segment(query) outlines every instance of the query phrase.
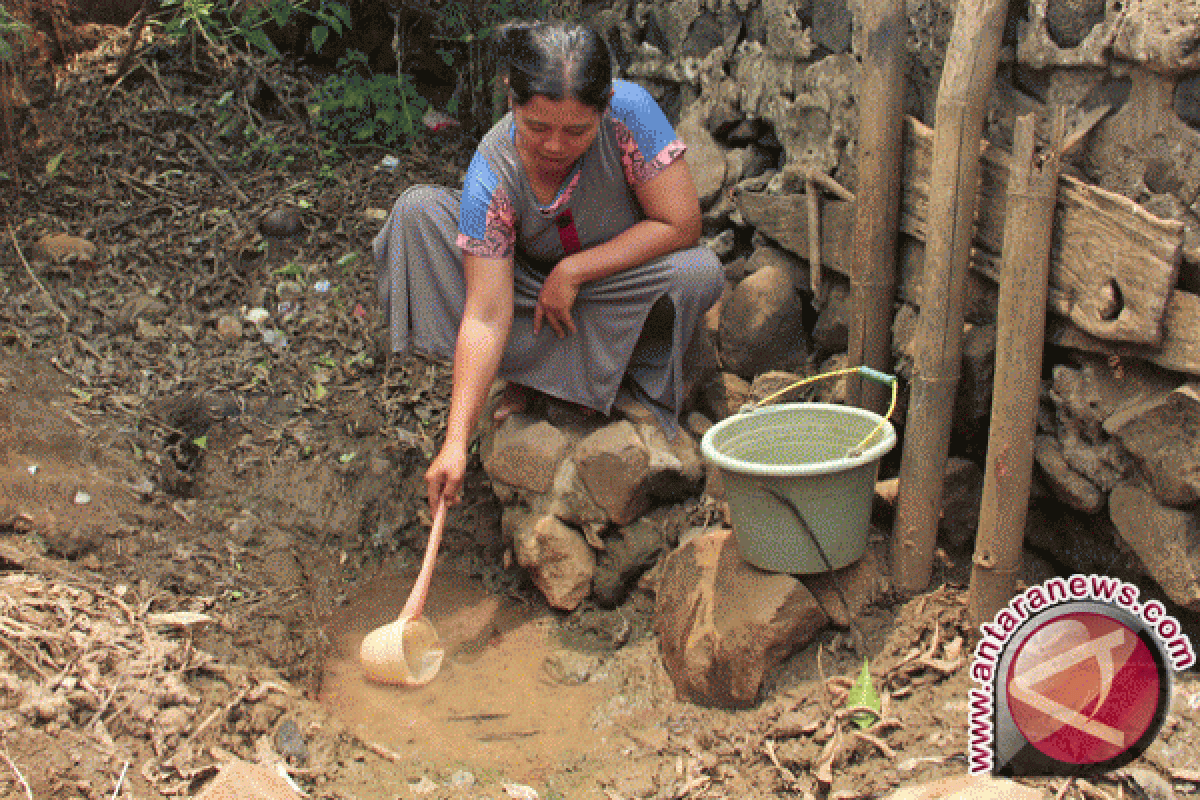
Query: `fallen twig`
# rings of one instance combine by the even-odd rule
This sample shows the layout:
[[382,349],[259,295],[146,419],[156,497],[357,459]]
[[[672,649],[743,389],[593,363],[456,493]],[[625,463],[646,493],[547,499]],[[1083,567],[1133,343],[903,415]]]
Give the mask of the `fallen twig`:
[[1076,785],[1084,796],[1090,800],[1113,800],[1113,796],[1096,786],[1083,779],[1078,779]]
[[123,79],[129,67],[141,38],[142,31],[150,14],[150,7],[157,4],[157,0],[144,0],[130,25],[131,30],[129,43],[116,71],[117,84]]
[[856,740],[868,744],[876,749],[885,757],[894,760],[897,754],[886,742],[879,738],[870,734],[859,731],[854,731],[853,735]]
[[823,188],[840,199],[849,202],[854,202],[856,198],[855,194],[843,186],[829,175],[819,170],[808,170],[806,177],[815,182]]
[[7,228],[14,248],[28,275],[41,292],[46,302],[61,321],[64,333],[68,330],[70,321],[68,316],[58,308],[53,299],[52,295],[32,270],[21,249],[11,223]]
[[1055,800],[1062,800],[1070,789],[1076,777],[1072,776],[1067,778],[1063,783],[1063,784],[1058,790],[1055,795]]
[[1076,127],[1063,141],[1061,149],[1061,155],[1068,154],[1078,146],[1088,135],[1114,108],[1110,105],[1102,105],[1084,114]]
[[221,707],[217,708],[191,733],[185,743],[189,747],[210,727],[219,719],[223,719],[235,708],[242,703],[249,691],[249,688],[242,688],[230,702]]
[[38,665],[22,653],[7,637],[0,633],[0,643],[31,670],[39,676],[44,681],[49,678],[48,674]]
[[196,136],[190,132],[184,132],[184,135],[193,146],[201,155],[215,172],[221,181],[225,183],[234,193],[240,203],[249,204],[251,199],[241,190],[220,165],[204,143]]
[[130,763],[128,760],[126,760],[117,782],[112,796],[112,800],[117,800],[120,794]]
[[806,173],[805,184],[808,230],[808,246],[810,287],[816,303],[821,293],[822,274],[821,235],[819,198],[817,194],[816,183],[813,176],[815,171],[811,170]]
[[30,787],[24,776],[10,756],[6,746],[0,751],[1,755],[16,778],[19,786],[24,790],[25,795],[28,800],[34,800],[34,796]]

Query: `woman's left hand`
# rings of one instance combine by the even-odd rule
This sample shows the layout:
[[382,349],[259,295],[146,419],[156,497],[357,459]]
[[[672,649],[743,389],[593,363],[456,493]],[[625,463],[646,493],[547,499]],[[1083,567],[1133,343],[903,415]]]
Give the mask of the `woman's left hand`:
[[576,327],[571,316],[571,310],[579,291],[579,286],[568,263],[568,259],[564,258],[557,264],[544,281],[535,309],[533,327],[535,335],[540,332],[543,322],[548,323],[559,338],[575,333]]

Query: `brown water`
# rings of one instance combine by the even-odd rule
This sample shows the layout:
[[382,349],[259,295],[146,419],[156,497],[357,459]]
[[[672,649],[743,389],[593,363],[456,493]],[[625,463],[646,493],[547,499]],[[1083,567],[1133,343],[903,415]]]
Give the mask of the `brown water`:
[[607,743],[607,736],[588,723],[604,692],[596,684],[566,685],[551,679],[543,667],[547,657],[561,648],[555,634],[557,627],[552,611],[529,608],[514,600],[487,593],[475,578],[442,569],[435,573],[425,613],[437,629],[447,654],[440,673],[429,685],[415,688],[384,686],[366,681],[357,662],[360,641],[370,630],[394,620],[400,612],[416,574],[416,568],[401,571],[386,569],[332,616],[324,627],[335,651],[323,679],[321,700],[364,739],[383,745],[426,769],[495,771],[513,780],[534,781],[581,761]]

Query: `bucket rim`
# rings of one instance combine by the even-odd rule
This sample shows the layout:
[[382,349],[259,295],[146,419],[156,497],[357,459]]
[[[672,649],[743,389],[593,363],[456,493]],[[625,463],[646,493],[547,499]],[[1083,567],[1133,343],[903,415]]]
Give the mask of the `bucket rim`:
[[[732,472],[760,477],[793,477],[818,476],[843,472],[878,461],[894,447],[897,441],[895,428],[891,421],[872,411],[854,406],[817,402],[799,402],[772,405],[737,413],[714,424],[701,438],[701,450],[704,457],[719,468]],[[877,426],[882,421],[882,438],[857,456],[804,464],[766,464],[743,460],[719,451],[714,440],[732,425],[749,417],[762,416],[776,416],[805,409],[832,411],[865,419]]]

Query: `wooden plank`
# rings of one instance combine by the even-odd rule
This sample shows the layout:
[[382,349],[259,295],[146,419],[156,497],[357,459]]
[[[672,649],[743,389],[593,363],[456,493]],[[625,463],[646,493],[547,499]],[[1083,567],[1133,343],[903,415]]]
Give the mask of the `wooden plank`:
[[[1060,177],[1054,238],[1051,251],[1049,309],[1070,319],[1081,331],[1099,339],[1151,345],[1162,342],[1164,319],[1182,258],[1183,223],[1156,217],[1129,199],[1066,175]],[[987,145],[981,158],[980,190],[972,268],[998,281],[1002,269],[998,254],[1002,246],[1009,154]],[[804,194],[773,196],[745,190],[734,197],[746,221],[790,251],[804,258],[808,253]],[[915,119],[908,118],[904,191],[900,223],[902,231],[925,242],[933,131]],[[822,256],[829,268],[849,278],[853,264],[854,203],[826,199],[822,206]]]
[[[1064,174],[1060,179],[1051,262],[1049,307],[1072,320],[1081,330],[1098,338],[1154,345],[1162,340],[1162,324],[1170,294],[1175,285],[1182,256],[1183,223],[1158,218],[1130,199]],[[1002,244],[1009,155],[997,147],[987,146],[982,154],[980,192],[975,242],[983,249],[998,254]],[[924,239],[933,130],[909,117],[904,208],[908,213],[901,219],[906,231]]]
[[1059,346],[1090,352],[1144,360],[1169,370],[1200,376],[1200,296],[1177,289],[1171,293],[1163,323],[1164,335],[1161,346],[1148,346],[1106,341],[1089,335],[1078,328],[1059,319],[1051,320],[1047,330],[1047,342]]
[[[803,258],[808,258],[808,220],[805,194],[770,195],[760,192],[741,191],[734,194],[735,202],[747,223],[785,249]],[[821,198],[821,253],[824,266],[846,277],[850,278],[853,259],[853,239],[856,205],[852,202]]]

